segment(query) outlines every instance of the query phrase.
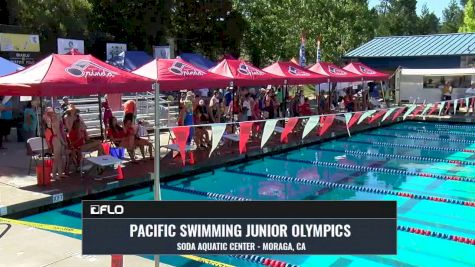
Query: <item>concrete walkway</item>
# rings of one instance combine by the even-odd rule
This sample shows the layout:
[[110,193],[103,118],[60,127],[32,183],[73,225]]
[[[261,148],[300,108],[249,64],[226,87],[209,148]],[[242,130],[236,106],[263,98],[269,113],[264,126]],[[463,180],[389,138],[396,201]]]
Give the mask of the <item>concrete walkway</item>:
[[[111,256],[87,256],[81,254],[81,241],[77,239],[71,238],[60,234],[20,225],[13,225],[8,229],[7,225],[2,223],[0,226],[0,267],[14,266],[37,267],[43,266],[66,267],[98,266],[111,267]],[[124,256],[123,261],[123,267],[129,266],[133,267],[138,266],[150,267],[154,266],[154,262],[139,256]],[[165,267],[171,266],[166,264],[160,264]]]

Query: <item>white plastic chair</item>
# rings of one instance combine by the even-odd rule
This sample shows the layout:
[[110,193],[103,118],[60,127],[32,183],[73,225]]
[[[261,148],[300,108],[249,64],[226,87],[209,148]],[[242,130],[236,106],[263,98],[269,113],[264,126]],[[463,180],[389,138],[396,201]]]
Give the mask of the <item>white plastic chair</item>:
[[[30,159],[28,171],[28,175],[30,174],[31,170],[31,165],[33,160],[38,160],[38,156],[44,156],[45,152],[49,152],[49,147],[47,142],[45,138],[39,137],[34,137],[27,140],[27,153],[30,157]],[[42,142],[43,140],[43,144],[42,146]],[[43,145],[43,150],[42,148]]]

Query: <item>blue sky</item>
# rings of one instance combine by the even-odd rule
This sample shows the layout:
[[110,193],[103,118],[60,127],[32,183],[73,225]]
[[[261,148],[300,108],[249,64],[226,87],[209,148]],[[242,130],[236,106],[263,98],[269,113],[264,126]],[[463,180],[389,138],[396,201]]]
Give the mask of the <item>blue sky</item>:
[[[430,10],[434,12],[441,20],[442,18],[442,11],[447,7],[450,2],[450,0],[418,0],[417,3],[418,14],[420,14],[420,11],[425,2]],[[376,5],[381,1],[377,0],[369,0],[369,4],[370,8]]]

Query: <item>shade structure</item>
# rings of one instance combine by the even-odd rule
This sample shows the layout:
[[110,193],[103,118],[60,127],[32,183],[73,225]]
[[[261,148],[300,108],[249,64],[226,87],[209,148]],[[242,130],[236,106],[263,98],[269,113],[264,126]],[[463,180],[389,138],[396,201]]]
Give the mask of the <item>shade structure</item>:
[[342,69],[338,67],[332,63],[323,62],[319,62],[307,69],[311,71],[328,77],[329,77],[329,81],[334,82],[349,82],[360,81],[362,80],[362,76]]
[[187,62],[203,69],[207,70],[215,66],[216,66],[217,63],[212,61],[209,59],[200,54],[196,53],[181,53],[179,57]]
[[113,57],[107,61],[107,63],[129,72],[137,69],[145,64],[150,62],[153,58],[145,52],[143,51],[123,51],[118,55]]
[[179,58],[174,59],[155,59],[136,70],[133,73],[155,80],[160,84],[160,90],[198,89],[203,88],[221,88],[229,86],[231,79],[227,77],[212,73],[197,67]]
[[317,84],[327,82],[328,76],[321,75],[307,70],[304,68],[294,63],[289,61],[290,62],[277,62],[263,69],[265,71],[272,74],[285,78],[286,83],[290,85],[301,84]]
[[0,58],[0,76],[1,76],[13,73],[20,70],[24,69],[25,68],[15,63],[1,57]]
[[66,53],[64,54],[69,55],[83,55],[83,53],[81,53],[78,49],[74,48],[73,48]]
[[253,86],[276,85],[283,84],[285,79],[281,77],[268,73],[250,64],[243,60],[227,59],[223,59],[219,64],[209,70],[210,72],[231,78],[235,86]]
[[102,61],[90,55],[64,55],[52,54],[34,65],[21,71],[6,76],[0,77],[0,95],[41,96],[66,96],[131,92],[152,91],[153,80],[143,77],[121,70]]
[[378,72],[362,63],[358,62],[353,62],[344,67],[343,69],[356,74],[360,75],[363,79],[368,80],[384,80],[388,79],[389,75],[389,74]]

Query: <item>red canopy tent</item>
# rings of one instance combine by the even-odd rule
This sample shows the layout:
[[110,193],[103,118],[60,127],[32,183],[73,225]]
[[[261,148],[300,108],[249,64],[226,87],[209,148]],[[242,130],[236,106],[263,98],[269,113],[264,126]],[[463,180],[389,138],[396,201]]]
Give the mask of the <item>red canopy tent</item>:
[[353,62],[344,67],[343,69],[361,76],[363,79],[368,80],[387,80],[389,76],[389,74],[383,73],[376,71],[369,67],[361,63],[357,62]]
[[284,78],[288,85],[303,84],[315,84],[327,82],[328,78],[327,76],[322,75],[309,71],[302,67],[292,62],[277,62],[263,69],[264,71]]
[[225,76],[233,80],[235,86],[253,86],[274,85],[283,84],[285,79],[281,77],[268,73],[250,64],[243,60],[224,59],[216,66],[208,70],[211,71],[210,72],[224,76]]
[[77,48],[73,48],[66,53],[64,54],[69,55],[83,55],[83,53],[81,53]]
[[161,90],[195,89],[212,87],[216,88],[229,86],[231,79],[217,74],[211,73],[195,66],[179,58],[174,59],[155,59],[136,70],[132,73],[153,79],[158,82]]
[[34,65],[21,71],[6,76],[0,77],[0,95],[31,96],[65,96],[116,93],[147,91],[152,90],[152,85],[153,81],[147,78],[132,74],[107,64],[90,55],[63,55],[53,54]]
[[318,74],[323,75],[329,77],[329,81],[334,82],[348,82],[361,81],[363,77],[357,74],[343,70],[332,63],[320,62],[315,64],[308,69],[309,70]]

